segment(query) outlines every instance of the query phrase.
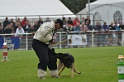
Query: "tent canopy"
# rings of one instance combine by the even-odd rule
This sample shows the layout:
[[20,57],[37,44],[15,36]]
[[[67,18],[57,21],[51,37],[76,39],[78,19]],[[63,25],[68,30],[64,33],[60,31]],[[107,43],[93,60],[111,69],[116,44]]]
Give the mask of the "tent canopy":
[[[115,5],[119,7],[124,8],[124,5],[122,4],[118,4],[120,3],[124,3],[124,0],[97,0],[97,1],[90,3],[90,11],[93,11],[91,10],[102,5]],[[85,8],[79,12],[77,13],[79,14],[83,14],[88,12],[88,4],[86,4],[86,8]]]
[[[86,3],[86,8],[79,12],[78,14],[82,14],[88,12],[89,12],[89,8],[90,9],[90,13],[91,15],[90,15],[91,20],[93,20],[97,20],[94,22],[100,21],[102,23],[103,22],[107,22],[105,23],[110,24],[112,22],[117,22],[115,21],[122,22],[124,21],[124,0],[98,0],[96,1],[89,4],[91,5],[87,4]],[[94,17],[94,19],[93,18],[93,17],[91,17],[93,14]]]
[[124,0],[98,0],[92,3],[90,4],[108,4],[117,3],[124,2]]
[[[97,1],[90,3],[90,11],[91,11],[96,8],[100,6],[109,5],[117,6],[123,8],[124,8],[124,5],[119,3],[124,3],[124,0],[97,0]],[[86,9],[88,12],[88,4],[86,4]]]
[[70,14],[74,14],[59,0],[8,0],[10,1],[6,0],[1,0],[0,3],[1,8],[0,11],[0,16],[25,16],[29,15],[27,16],[32,15],[57,15]]

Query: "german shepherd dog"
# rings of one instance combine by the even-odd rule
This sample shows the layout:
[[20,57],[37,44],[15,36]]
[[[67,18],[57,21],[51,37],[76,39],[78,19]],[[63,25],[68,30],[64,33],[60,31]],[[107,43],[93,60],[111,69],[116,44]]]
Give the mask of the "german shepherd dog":
[[78,72],[75,67],[74,64],[74,58],[71,54],[67,53],[56,53],[56,57],[59,59],[58,70],[59,71],[58,75],[60,76],[61,72],[63,71],[65,67],[70,68],[71,68],[71,78],[75,77],[74,76],[74,72],[78,74],[81,74],[81,72]]

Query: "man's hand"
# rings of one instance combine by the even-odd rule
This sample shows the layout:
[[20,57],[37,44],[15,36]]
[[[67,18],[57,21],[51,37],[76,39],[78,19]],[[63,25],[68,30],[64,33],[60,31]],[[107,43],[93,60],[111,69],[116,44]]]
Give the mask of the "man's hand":
[[53,42],[49,42],[52,44],[56,44],[56,42],[52,41]]

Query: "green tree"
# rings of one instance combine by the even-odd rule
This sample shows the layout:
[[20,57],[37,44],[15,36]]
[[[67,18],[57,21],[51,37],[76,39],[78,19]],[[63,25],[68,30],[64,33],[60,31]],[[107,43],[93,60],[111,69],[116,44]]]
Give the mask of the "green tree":
[[[82,10],[84,7],[85,9],[85,7],[88,2],[88,0],[59,0],[68,8],[75,14]],[[95,0],[90,0],[90,2],[97,1]]]

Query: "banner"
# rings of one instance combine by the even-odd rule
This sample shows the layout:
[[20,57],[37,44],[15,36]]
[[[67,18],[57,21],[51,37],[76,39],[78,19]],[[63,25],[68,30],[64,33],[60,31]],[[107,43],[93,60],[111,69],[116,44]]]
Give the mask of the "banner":
[[[5,40],[6,41],[9,48],[14,47],[14,49],[16,49],[20,47],[20,41],[19,37],[6,37]],[[3,37],[0,37],[0,48],[2,48],[3,47],[4,39]]]
[[87,38],[86,34],[68,34],[68,45],[87,45]]
[[122,47],[124,44],[124,32],[122,32]]
[[4,41],[3,37],[0,37],[0,49],[2,49]]

